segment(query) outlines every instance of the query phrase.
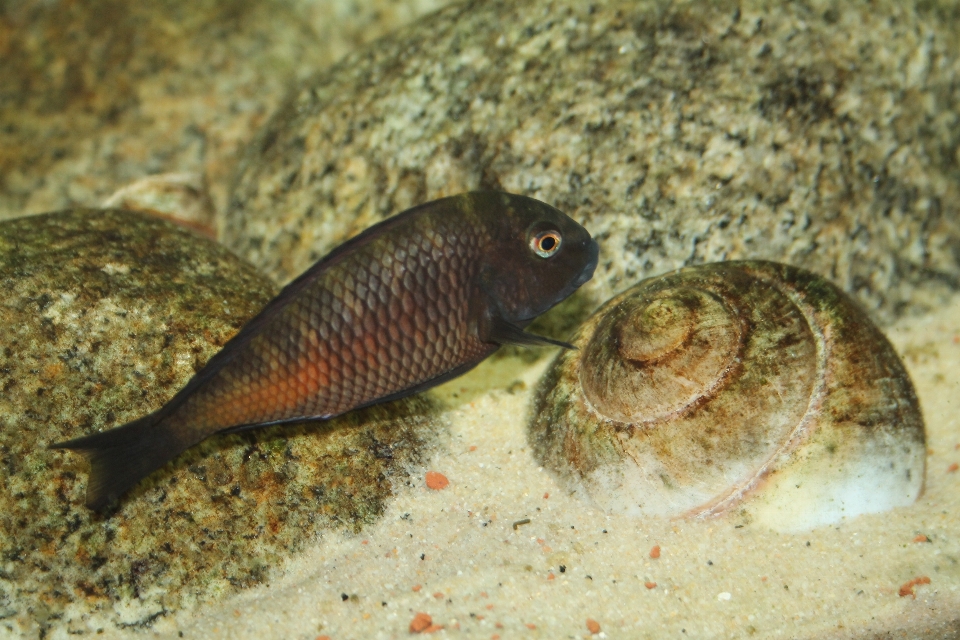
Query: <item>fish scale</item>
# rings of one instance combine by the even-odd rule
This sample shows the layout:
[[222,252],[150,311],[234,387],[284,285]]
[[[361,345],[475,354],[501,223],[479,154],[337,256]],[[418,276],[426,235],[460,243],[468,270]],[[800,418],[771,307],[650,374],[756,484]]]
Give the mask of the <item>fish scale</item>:
[[[412,394],[467,371],[504,344],[567,344],[524,333],[523,326],[567,296],[591,276],[597,262],[597,247],[584,228],[557,210],[530,198],[493,192],[478,192],[442,199],[412,209],[372,227],[333,251],[289,285],[217,353],[168,403],[154,413],[117,428],[53,446],[83,452],[92,464],[86,504],[98,510],[181,452],[216,433],[294,421],[330,418],[354,409]],[[543,233],[550,237],[545,250],[537,244]]]
[[[242,352],[167,420],[191,425],[198,436],[236,426],[332,416],[435,377],[464,361],[484,356],[497,346],[469,337],[467,283],[475,277],[477,254],[485,244],[472,229],[447,225],[440,236],[435,230],[372,243],[349,256],[309,285]],[[435,265],[446,254],[451,256],[442,275]],[[310,338],[311,332],[324,337],[322,341]]]

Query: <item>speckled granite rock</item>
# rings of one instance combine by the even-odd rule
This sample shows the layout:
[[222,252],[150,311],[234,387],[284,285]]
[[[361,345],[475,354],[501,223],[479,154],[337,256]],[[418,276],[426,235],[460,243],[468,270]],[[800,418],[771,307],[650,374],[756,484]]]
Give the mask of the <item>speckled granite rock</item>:
[[282,282],[353,233],[414,203],[467,189],[496,188],[534,196],[558,206],[586,224],[602,243],[601,266],[585,292],[595,304],[644,277],[684,265],[727,258],[765,258],[785,261],[823,273],[853,292],[882,319],[929,294],[960,286],[960,108],[957,12],[926,2],[919,8],[890,0],[838,4],[824,1],[792,3],[608,2],[489,0],[456,5],[352,55],[294,95],[247,151],[227,216],[224,241]]
[[377,517],[396,482],[406,482],[408,466],[420,459],[425,439],[431,440],[437,428],[427,400],[419,399],[379,407],[327,423],[275,428],[211,440],[185,454],[135,489],[108,519],[93,516],[83,505],[87,468],[79,455],[47,449],[47,444],[123,423],[160,406],[272,296],[274,286],[219,246],[163,221],[128,212],[104,210],[75,210],[0,223],[0,439],[0,576],[0,635],[10,632],[42,637],[48,631],[92,632],[105,627],[142,627],[169,613],[259,582],[286,559],[329,527],[357,528]]
[[163,0],[159,2],[18,0],[0,5],[0,220],[77,205],[99,205],[105,197],[127,183],[148,175],[172,171],[205,174],[215,203],[222,207],[238,148],[245,144],[286,91],[290,81],[330,64],[357,45],[444,3],[440,0],[254,0]]

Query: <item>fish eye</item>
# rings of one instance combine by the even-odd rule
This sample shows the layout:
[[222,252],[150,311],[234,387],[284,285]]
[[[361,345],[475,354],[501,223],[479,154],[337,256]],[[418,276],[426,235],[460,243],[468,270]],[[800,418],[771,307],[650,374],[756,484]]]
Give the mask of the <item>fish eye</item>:
[[531,249],[539,256],[543,258],[547,258],[552,256],[559,250],[562,240],[560,233],[552,230],[534,234],[531,238],[530,243]]

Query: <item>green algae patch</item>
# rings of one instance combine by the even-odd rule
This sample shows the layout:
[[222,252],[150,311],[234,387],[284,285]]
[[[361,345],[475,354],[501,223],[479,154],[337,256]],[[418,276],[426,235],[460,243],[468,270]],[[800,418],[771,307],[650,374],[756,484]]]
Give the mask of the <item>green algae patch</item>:
[[274,295],[276,287],[222,247],[160,220],[124,211],[79,209],[10,221],[0,229],[0,390],[0,481],[7,490],[0,495],[0,629],[33,636],[59,627],[77,633],[150,626],[157,618],[262,582],[285,560],[330,528],[358,529],[378,518],[395,486],[407,482],[409,468],[421,461],[425,447],[436,439],[438,423],[429,400],[417,398],[352,413],[337,420],[264,429],[209,439],[166,466],[132,491],[103,517],[83,507],[88,469],[81,456],[47,448],[52,443],[123,424],[160,407]]

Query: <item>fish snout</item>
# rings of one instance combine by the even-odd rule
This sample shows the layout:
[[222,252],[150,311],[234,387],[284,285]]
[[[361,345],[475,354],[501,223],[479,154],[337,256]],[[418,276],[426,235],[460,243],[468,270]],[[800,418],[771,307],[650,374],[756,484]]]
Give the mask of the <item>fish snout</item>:
[[591,279],[598,264],[599,252],[599,245],[593,238],[589,238],[587,248],[586,246],[587,261],[581,271],[575,280],[573,286],[574,290],[582,285]]

